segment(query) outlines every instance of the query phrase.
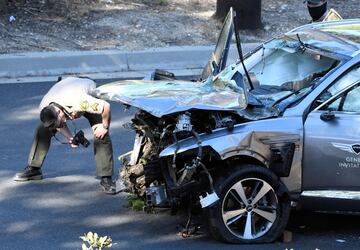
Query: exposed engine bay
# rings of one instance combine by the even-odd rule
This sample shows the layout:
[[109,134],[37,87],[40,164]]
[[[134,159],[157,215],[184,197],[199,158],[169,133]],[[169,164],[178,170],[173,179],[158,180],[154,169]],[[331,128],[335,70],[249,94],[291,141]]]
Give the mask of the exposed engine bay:
[[[216,112],[195,110],[160,118],[155,117],[144,111],[139,109],[132,121],[131,127],[136,131],[136,137],[133,151],[120,157],[123,162],[123,167],[121,172],[121,176],[126,187],[140,197],[146,199],[147,206],[176,205],[178,201],[190,194],[203,195],[205,200],[200,199],[201,205],[204,207],[210,204],[206,197],[213,195],[212,179],[209,171],[213,170],[212,164],[215,164],[216,155],[209,155],[206,150],[202,147],[199,133],[211,133],[214,129],[225,128],[231,132],[236,124],[246,120],[230,112]],[[159,160],[159,154],[163,149],[172,144],[176,144],[181,140],[189,137],[193,137],[197,139],[198,148],[196,153],[187,156],[181,155],[181,159],[175,154],[171,158]],[[165,186],[167,187],[171,197],[167,197]]]

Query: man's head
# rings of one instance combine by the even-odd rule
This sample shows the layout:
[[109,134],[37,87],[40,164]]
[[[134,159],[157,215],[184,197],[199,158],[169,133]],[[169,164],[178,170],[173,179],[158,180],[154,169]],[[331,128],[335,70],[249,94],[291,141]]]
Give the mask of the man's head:
[[40,119],[45,127],[50,128],[62,128],[66,120],[65,117],[64,113],[62,112],[60,108],[59,108],[54,105],[48,105],[41,110],[40,115]]
[[307,5],[309,13],[313,20],[314,21],[316,21],[320,19],[326,13],[327,9],[327,0],[307,0]]

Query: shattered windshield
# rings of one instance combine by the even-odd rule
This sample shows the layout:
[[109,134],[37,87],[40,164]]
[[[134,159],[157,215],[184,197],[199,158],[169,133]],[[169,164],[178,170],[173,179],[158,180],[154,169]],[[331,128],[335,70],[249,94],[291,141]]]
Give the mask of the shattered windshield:
[[[290,99],[299,98],[309,92],[314,84],[331,69],[337,65],[338,61],[334,59],[309,51],[303,47],[299,41],[288,41],[280,39],[276,39],[264,44],[265,45],[246,59],[245,62],[253,88],[250,92],[251,96],[265,106],[271,106],[283,100],[292,97]],[[220,77],[231,77],[235,72],[239,72],[245,75],[241,65],[238,63],[223,72]]]

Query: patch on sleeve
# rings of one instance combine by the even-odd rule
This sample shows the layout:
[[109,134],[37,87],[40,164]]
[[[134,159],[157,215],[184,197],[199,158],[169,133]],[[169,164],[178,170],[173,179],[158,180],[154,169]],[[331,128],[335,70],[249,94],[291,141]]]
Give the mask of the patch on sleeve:
[[80,107],[81,111],[86,111],[89,107],[89,103],[86,99],[85,101],[81,101],[80,103]]
[[98,109],[99,103],[95,103],[91,105],[92,110],[96,112],[98,111]]

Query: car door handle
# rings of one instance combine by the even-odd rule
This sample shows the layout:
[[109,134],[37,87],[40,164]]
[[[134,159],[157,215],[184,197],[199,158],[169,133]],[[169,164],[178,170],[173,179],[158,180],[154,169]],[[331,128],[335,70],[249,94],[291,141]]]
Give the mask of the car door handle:
[[335,114],[334,113],[330,111],[325,111],[327,112],[323,112],[320,116],[320,119],[327,122],[327,121],[331,121],[332,120],[335,118]]

